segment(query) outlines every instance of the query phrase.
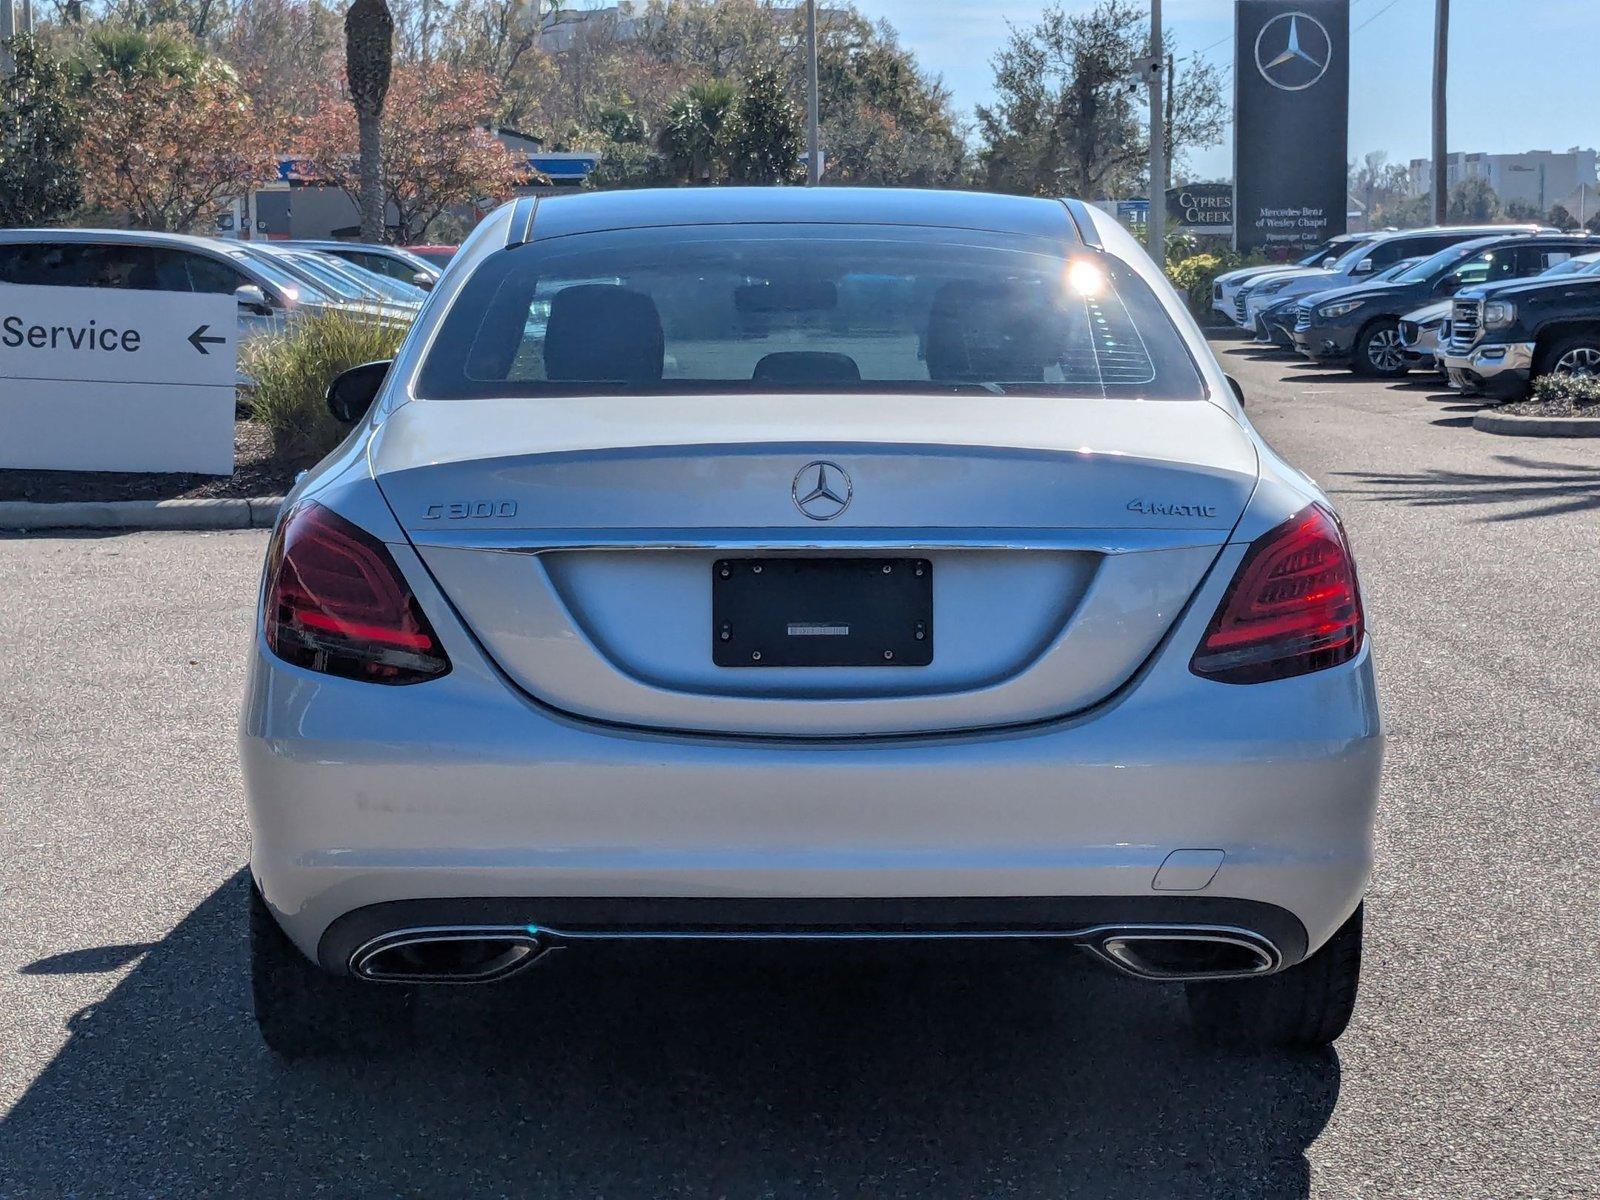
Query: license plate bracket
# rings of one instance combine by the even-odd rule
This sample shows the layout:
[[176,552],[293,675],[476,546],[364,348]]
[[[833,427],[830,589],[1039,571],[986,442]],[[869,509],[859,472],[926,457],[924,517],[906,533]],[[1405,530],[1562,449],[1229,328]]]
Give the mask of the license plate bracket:
[[932,563],[922,558],[833,558],[755,557],[719,559],[712,568],[712,661],[719,667],[910,667],[931,665],[933,653]]

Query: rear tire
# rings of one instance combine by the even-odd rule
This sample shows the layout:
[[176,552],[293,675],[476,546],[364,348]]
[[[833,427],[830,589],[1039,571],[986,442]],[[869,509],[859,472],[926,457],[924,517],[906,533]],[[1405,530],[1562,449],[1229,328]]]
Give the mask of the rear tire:
[[1195,982],[1185,985],[1189,1010],[1195,1029],[1208,1040],[1239,1045],[1308,1048],[1326,1048],[1344,1032],[1353,1012],[1358,991],[1363,934],[1363,904],[1320,950],[1303,962],[1269,976],[1253,979]]
[[254,1013],[263,1042],[279,1057],[290,1060],[323,1055],[372,1053],[399,1048],[410,1042],[414,1029],[414,989],[403,985],[375,983],[333,975],[307,959],[283,931],[252,880],[249,903],[249,940]]
[[1374,321],[1362,330],[1355,341],[1352,352],[1352,367],[1357,374],[1377,378],[1398,378],[1405,375],[1409,370],[1399,332],[1398,321],[1385,318]]

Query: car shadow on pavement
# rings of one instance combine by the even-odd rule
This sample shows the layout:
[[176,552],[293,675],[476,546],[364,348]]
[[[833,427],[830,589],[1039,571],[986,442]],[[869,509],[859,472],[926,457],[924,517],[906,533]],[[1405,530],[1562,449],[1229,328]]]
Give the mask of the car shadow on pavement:
[[657,947],[576,956],[494,988],[437,990],[422,1003],[426,1028],[418,1049],[381,1060],[280,1065],[259,1043],[250,1014],[244,951],[245,874],[240,871],[146,954],[104,1001],[72,1018],[69,1039],[0,1125],[0,1194],[335,1195],[796,1196],[1302,1197],[1310,1191],[1305,1150],[1331,1117],[1341,1080],[1337,1055],[1242,1054],[1199,1047],[1184,1026],[1177,990],[1120,979],[1071,953],[942,945],[917,954],[732,948],[688,954]]
[[[1489,514],[1478,519],[1489,523],[1522,520],[1600,509],[1600,467],[1583,464],[1544,461],[1516,455],[1495,455],[1493,461],[1509,469],[1502,472],[1467,472],[1438,469],[1398,473],[1336,472],[1335,477],[1352,480],[1360,486],[1342,486],[1331,489],[1335,495],[1352,495],[1422,507],[1465,505],[1516,505],[1512,511]],[[1434,420],[1435,425],[1450,422],[1471,423],[1469,417]]]

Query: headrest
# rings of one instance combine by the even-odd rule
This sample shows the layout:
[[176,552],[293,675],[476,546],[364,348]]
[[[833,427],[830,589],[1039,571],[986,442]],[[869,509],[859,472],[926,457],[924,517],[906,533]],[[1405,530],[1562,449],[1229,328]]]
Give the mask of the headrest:
[[948,382],[1042,381],[1045,364],[1060,359],[1060,332],[1044,287],[1017,282],[981,283],[958,281],[943,284],[935,295],[929,319],[924,352],[930,380]]
[[546,376],[551,381],[637,383],[657,383],[662,377],[664,348],[662,327],[655,304],[648,295],[614,284],[585,284],[566,287],[553,296],[545,334],[544,353]]
[[756,364],[751,381],[795,385],[860,382],[860,373],[857,364],[850,356],[841,353],[796,351],[769,353]]

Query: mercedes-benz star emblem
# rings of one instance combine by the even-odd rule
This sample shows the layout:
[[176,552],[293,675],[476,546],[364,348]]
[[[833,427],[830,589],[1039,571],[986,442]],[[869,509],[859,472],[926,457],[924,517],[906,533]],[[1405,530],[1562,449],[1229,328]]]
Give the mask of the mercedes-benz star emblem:
[[1274,87],[1288,91],[1305,90],[1319,81],[1328,69],[1332,56],[1332,44],[1327,29],[1315,18],[1305,12],[1280,13],[1265,23],[1258,34],[1255,45],[1256,64],[1263,78]]
[[795,504],[802,513],[813,520],[824,521],[836,518],[848,507],[852,497],[852,485],[850,477],[841,467],[830,461],[814,461],[802,467],[795,477],[792,487],[792,494]]

